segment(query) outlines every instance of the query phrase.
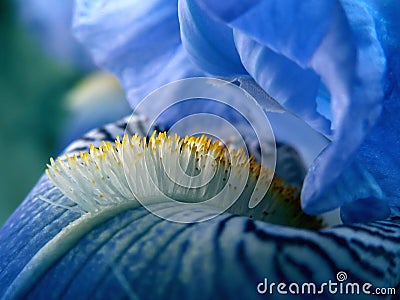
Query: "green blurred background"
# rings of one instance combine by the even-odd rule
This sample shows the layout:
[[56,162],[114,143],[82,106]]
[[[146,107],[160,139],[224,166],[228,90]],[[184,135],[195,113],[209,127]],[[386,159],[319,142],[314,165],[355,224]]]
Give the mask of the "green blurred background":
[[55,156],[59,150],[60,140],[60,135],[68,117],[67,109],[65,107],[65,96],[68,90],[81,78],[81,74],[69,67],[63,65],[47,56],[41,49],[36,41],[24,27],[19,24],[12,1],[0,0],[0,143],[0,165],[2,169],[0,173],[0,227],[24,198],[43,172],[50,156]]

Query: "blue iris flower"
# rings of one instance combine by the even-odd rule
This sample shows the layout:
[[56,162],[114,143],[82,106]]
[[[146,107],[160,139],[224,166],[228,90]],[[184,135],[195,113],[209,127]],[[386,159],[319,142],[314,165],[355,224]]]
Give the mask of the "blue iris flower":
[[[270,224],[231,214],[223,214],[207,222],[180,224],[158,218],[141,206],[127,209],[110,216],[85,214],[44,175],[25,200],[0,230],[0,297],[8,299],[28,297],[36,299],[60,298],[205,299],[251,299],[264,294],[275,300],[291,296],[278,294],[277,285],[281,283],[294,289],[303,282],[314,284],[318,290],[330,283],[357,283],[365,295],[379,289],[400,287],[399,208],[399,176],[400,124],[396,115],[399,110],[399,22],[396,15],[400,5],[393,1],[298,1],[294,0],[192,1],[148,0],[76,1],[74,32],[88,46],[96,62],[118,76],[133,107],[152,90],[173,80],[193,76],[217,76],[236,78],[250,89],[260,87],[278,102],[275,115],[266,104],[265,109],[283,136],[293,134],[301,148],[314,153],[302,190],[302,205],[307,212],[318,213],[340,207],[343,221],[347,223],[389,218],[381,221],[342,225],[320,230],[307,230]],[[126,123],[118,122],[91,132],[67,148],[68,153],[85,149],[89,143],[123,132]],[[212,213],[207,207],[190,211],[158,203],[156,209],[167,211],[172,216],[203,218]],[[136,117],[132,130],[144,134],[141,116]],[[326,288],[322,292],[327,299],[340,299],[343,292],[330,293]],[[305,126],[310,130],[299,135],[296,130]],[[312,291],[302,298],[315,299]],[[296,122],[286,116],[290,114],[297,116]],[[292,121],[299,126],[285,128]],[[262,103],[263,93],[256,93]],[[362,298],[363,294],[346,297]]]
[[[78,1],[74,23],[75,34],[90,50],[96,62],[118,76],[133,107],[154,89],[173,80],[198,75],[210,75],[226,77],[250,77],[289,112],[301,119],[327,141],[328,145],[314,160],[310,166],[302,188],[302,207],[309,214],[317,214],[340,207],[342,220],[348,222],[382,219],[398,214],[400,189],[397,183],[400,169],[399,145],[400,125],[396,115],[399,111],[398,90],[399,75],[398,60],[399,22],[394,12],[399,8],[397,2],[363,1],[297,1],[293,0],[224,2],[200,0],[170,1],[122,1]],[[308,147],[313,148],[313,143],[308,142]]]

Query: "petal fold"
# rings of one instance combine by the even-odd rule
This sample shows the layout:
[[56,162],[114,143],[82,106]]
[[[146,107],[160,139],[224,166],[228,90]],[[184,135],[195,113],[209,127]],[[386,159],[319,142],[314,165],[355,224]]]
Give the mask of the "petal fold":
[[[357,94],[369,93],[359,103],[352,101],[355,105],[351,105],[353,114],[349,114],[342,122],[343,131],[348,130],[350,139],[339,148],[341,144],[334,141],[331,153],[323,153],[313,167],[319,168],[329,156],[338,157],[343,154],[342,150],[345,145],[349,145],[364,134],[357,136],[357,131],[367,133],[353,156],[353,160],[366,171],[373,180],[374,184],[370,185],[371,194],[357,197],[358,190],[364,191],[371,182],[360,176],[352,181],[354,192],[352,198],[355,204],[350,204],[345,192],[337,197],[343,199],[342,204],[347,203],[343,208],[342,214],[347,222],[363,220],[363,211],[367,208],[360,206],[364,203],[368,203],[363,199],[372,199],[382,207],[372,217],[366,214],[365,221],[389,215],[388,214],[389,207],[392,215],[399,215],[400,199],[400,191],[397,179],[400,172],[400,146],[399,142],[400,130],[400,124],[396,116],[400,109],[399,101],[398,60],[398,49],[394,46],[395,40],[400,41],[398,30],[400,23],[391,13],[400,7],[393,0],[383,5],[377,1],[343,1],[343,5],[350,20],[356,41],[359,46],[358,58],[359,62],[358,73],[362,75],[365,82],[370,84],[363,87],[355,84]],[[322,194],[307,197],[308,191],[317,191],[318,179],[310,174],[305,179],[303,204],[306,208],[310,202],[317,203]],[[376,106],[367,106],[366,99],[375,94],[382,94],[382,111],[376,122],[374,116],[380,109]],[[340,192],[340,185],[348,172],[352,172],[353,163],[345,168],[343,172],[331,186]],[[363,114],[367,116],[366,109],[371,109],[370,118],[365,119],[363,124],[360,120],[349,120],[354,116]],[[380,196],[376,194],[377,187],[383,192]],[[364,130],[373,124],[372,129]],[[345,142],[345,135],[340,140]],[[322,174],[318,170],[315,174]],[[327,172],[325,176],[332,176]],[[358,126],[354,123],[354,121],[358,122]],[[352,217],[349,212],[353,213]]]
[[320,84],[320,78],[313,72],[300,67],[292,61],[253,40],[238,30],[234,30],[235,43],[243,64],[248,72],[263,89],[289,111],[294,112],[311,126],[329,137],[332,133],[330,128],[331,122],[322,115],[317,112],[317,105],[315,101]]
[[181,78],[203,74],[203,72],[196,68],[189,60],[181,45],[177,8],[177,1],[152,0],[148,1],[129,1],[125,0],[109,1],[101,1],[87,0],[76,2],[73,30],[76,36],[90,51],[96,63],[100,66],[110,71],[118,77],[127,94],[128,100],[133,108],[149,93],[164,84]]
[[[382,22],[380,11],[371,4],[375,1],[295,1],[291,0],[247,2],[243,4],[246,8],[235,9],[233,3],[227,5],[224,9],[206,0],[198,0],[199,5],[220,21],[233,28],[237,48],[243,64],[249,73],[266,92],[271,94],[280,104],[303,119],[315,129],[330,138],[332,142],[320,155],[308,172],[303,189],[302,202],[307,211],[319,211],[323,208],[333,207],[329,194],[336,194],[335,206],[357,200],[360,195],[368,196],[366,190],[370,191],[372,197],[382,194],[377,184],[367,187],[372,181],[364,181],[366,172],[358,172],[357,152],[378,120],[384,96],[384,82],[386,74],[386,59],[382,43]],[[342,196],[339,187],[348,176],[361,179],[355,181],[360,190],[349,193],[347,189],[343,189]],[[324,113],[323,105],[330,102],[330,112]],[[328,97],[323,92],[326,86]]]
[[242,1],[239,5],[235,2],[224,3],[224,5],[215,3],[211,0],[197,0],[200,6],[205,8],[212,15],[218,19],[241,31],[259,43],[262,44],[276,52],[281,53],[302,66],[307,66],[308,62],[324,37],[328,29],[337,4],[335,0],[321,1],[316,0],[298,1],[294,0],[254,1]]
[[233,76],[241,74],[248,74],[242,65],[234,43],[232,29],[226,25],[213,19],[197,5],[195,1],[191,0],[183,0],[179,2],[179,17],[182,43],[185,49],[191,57],[192,60],[204,70],[214,75],[221,76]]

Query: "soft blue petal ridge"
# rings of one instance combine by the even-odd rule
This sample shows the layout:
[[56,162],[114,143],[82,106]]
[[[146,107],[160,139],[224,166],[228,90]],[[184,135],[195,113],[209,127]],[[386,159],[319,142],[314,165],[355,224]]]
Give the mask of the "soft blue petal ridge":
[[73,29],[76,36],[90,51],[96,63],[100,66],[107,69],[118,77],[127,95],[128,101],[133,108],[146,96],[155,89],[169,82],[186,77],[204,74],[188,58],[186,52],[182,49],[177,9],[177,1],[154,0],[148,1],[129,1],[125,0],[109,1],[101,1],[87,0],[76,2]]
[[[335,201],[337,206],[356,200],[368,190],[374,195],[379,192],[375,185],[368,187],[369,182],[362,182],[364,172],[355,177],[356,171],[351,169],[357,165],[352,163],[360,146],[379,117],[383,95],[382,81],[384,77],[386,60],[376,30],[374,17],[369,6],[364,3],[352,1],[262,1],[251,4],[239,14],[231,5],[222,10],[217,9],[207,1],[199,1],[200,5],[208,8],[210,13],[236,30],[236,44],[243,63],[247,70],[264,89],[286,108],[302,118],[314,128],[328,135],[327,124],[318,112],[316,100],[319,88],[316,82],[320,78],[330,94],[333,133],[331,137],[332,143],[323,151],[310,169],[305,181],[302,194],[303,208],[310,213],[321,212],[332,208],[333,202],[322,199],[330,198],[328,194],[334,190],[340,194],[340,189],[335,188],[345,178],[352,177],[361,190],[350,193],[344,192]],[[311,84],[305,87],[305,97],[288,97],[287,94],[299,95],[301,78],[307,74],[307,69],[315,78],[311,76],[304,81]],[[285,79],[274,79],[274,71],[287,72]],[[281,64],[275,68],[271,68],[272,63]],[[297,81],[290,77],[295,76],[297,67]],[[283,57],[293,64],[285,63]],[[229,7],[233,9],[229,17]]]
[[185,49],[195,63],[207,72],[217,76],[233,76],[241,74],[248,74],[242,65],[234,43],[232,29],[228,26],[212,18],[197,5],[195,1],[191,0],[183,0],[179,2],[179,18],[182,43]]

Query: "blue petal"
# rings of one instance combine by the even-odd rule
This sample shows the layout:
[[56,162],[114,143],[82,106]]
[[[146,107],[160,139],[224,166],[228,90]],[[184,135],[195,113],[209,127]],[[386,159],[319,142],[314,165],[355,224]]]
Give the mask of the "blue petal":
[[379,22],[377,22],[377,32],[387,59],[387,69],[386,78],[384,83],[385,91],[382,114],[377,124],[370,133],[361,148],[358,157],[373,174],[384,191],[392,210],[395,214],[400,215],[400,186],[397,181],[400,175],[400,120],[398,116],[400,109],[400,52],[398,47],[400,39],[400,20],[397,13],[400,8],[399,2],[395,1],[390,1],[386,3],[379,1],[369,1],[371,6],[371,12]]
[[[400,110],[400,105],[399,101],[400,97],[397,85],[391,77],[388,82],[392,82],[393,85],[389,84],[391,94],[386,97],[381,117],[376,125],[371,131],[356,154],[355,160],[327,190],[324,196],[325,201],[321,201],[316,197],[311,209],[308,211],[311,213],[317,213],[326,209],[328,205],[335,207],[341,204],[345,204],[342,208],[342,213],[343,221],[348,223],[353,222],[366,221],[382,219],[391,215],[400,215],[400,201],[399,197],[400,193],[400,185],[398,184],[400,173],[400,122],[397,115]],[[365,207],[366,199],[372,204],[366,206]],[[303,188],[303,195],[309,191]],[[351,203],[355,199],[361,199],[357,201]],[[389,72],[393,75],[396,72]],[[318,206],[323,204],[323,208]]]
[[313,72],[300,67],[292,61],[263,46],[241,32],[235,30],[234,34],[236,45],[243,63],[246,69],[260,86],[266,91],[283,106],[288,110],[294,112],[312,127],[328,136],[332,135],[331,128],[331,122],[322,115],[317,112],[317,104],[315,100],[317,95],[320,84],[320,78]]
[[[30,277],[24,277],[32,265],[32,258],[72,222],[80,218],[79,214],[40,200],[38,196],[43,196],[59,204],[70,205],[70,201],[60,194],[44,175],[23,203],[0,230],[0,297],[61,298],[137,298],[190,299],[231,298],[236,299],[253,298],[257,296],[257,286],[266,278],[269,283],[290,282],[312,282],[319,285],[330,280],[334,281],[339,270],[346,271],[349,282],[360,283],[368,282],[377,287],[395,287],[400,279],[398,269],[400,265],[399,240],[399,221],[394,220],[360,225],[344,226],[318,231],[302,230],[273,225],[227,214],[206,222],[190,224],[180,224],[159,219],[141,207],[125,211],[91,229],[73,244],[60,244],[53,264],[46,266],[47,257],[36,266],[42,271]],[[169,210],[171,215],[186,214],[202,217],[210,212],[207,208],[190,211],[162,207]]]
[[181,45],[177,8],[177,1],[154,0],[148,1],[129,1],[125,0],[111,1],[96,1],[77,1],[74,19],[74,31],[79,40],[83,42],[90,51],[98,65],[107,69],[116,75],[127,93],[127,97],[132,107],[133,107],[149,93],[164,84],[181,78],[203,74],[189,60]]
[[[301,117],[314,128],[329,136],[326,119],[321,116],[321,103],[330,101],[331,114],[330,118],[333,131],[332,142],[315,161],[306,178],[302,194],[303,208],[310,213],[319,213],[363,197],[382,195],[380,183],[368,169],[363,162],[355,162],[358,150],[380,116],[382,102],[384,97],[384,88],[382,84],[385,77],[386,58],[382,48],[382,31],[387,29],[381,15],[369,3],[357,1],[262,1],[244,3],[239,10],[234,7],[234,3],[229,3],[223,8],[206,0],[198,0],[199,5],[215,17],[233,28],[235,35],[235,41],[242,61],[247,70],[263,88],[285,107]],[[357,188],[349,193],[347,188],[340,189],[339,185],[343,183],[345,178],[352,178]],[[330,94],[330,100],[320,94],[325,85]],[[317,86],[318,77],[322,80],[323,85]],[[295,94],[304,95],[296,99]],[[297,92],[304,86],[301,94]],[[397,6],[391,3],[393,10]]]
[[216,17],[226,22],[230,22],[232,20],[245,13],[246,11],[259,4],[263,0],[246,0],[238,1],[235,3],[228,3],[220,1],[205,0],[197,1],[199,6],[207,10],[211,13]]
[[212,74],[220,76],[231,76],[241,74],[248,74],[242,65],[234,43],[232,29],[224,24],[211,18],[192,0],[183,0],[179,2],[179,17],[182,43],[185,49],[191,57],[192,60],[204,70]]
[[[400,187],[399,183],[400,171],[400,121],[398,115],[400,111],[400,93],[397,80],[397,83],[393,77],[389,79],[392,83],[393,93],[384,102],[384,106],[382,115],[377,125],[371,132],[361,147],[357,157],[375,178],[376,181],[385,193],[385,198],[392,210],[392,214],[396,215],[400,215]],[[390,74],[396,74],[394,72]]]
[[[364,57],[365,65],[359,68],[366,68],[364,72],[365,78],[370,79],[374,77],[368,70],[373,63],[387,58],[387,68],[383,82],[383,107],[382,112],[376,124],[368,134],[355,155],[354,161],[369,173],[369,177],[373,182],[366,180],[361,176],[353,177],[352,184],[358,188],[353,188],[353,193],[338,195],[342,199],[342,203],[348,203],[356,199],[362,199],[352,204],[346,204],[343,213],[347,222],[360,220],[364,209],[357,204],[364,203],[363,199],[372,199],[381,205],[381,210],[376,210],[375,219],[389,214],[387,208],[390,207],[393,215],[399,215],[400,200],[399,202],[400,190],[398,183],[398,177],[400,173],[400,146],[399,142],[400,126],[397,115],[400,110],[399,99],[399,85],[398,76],[399,72],[398,53],[394,41],[400,41],[398,29],[400,24],[397,18],[392,15],[395,10],[397,5],[392,1],[387,7],[383,5],[379,6],[378,2],[371,1],[354,3],[344,2],[347,13],[356,21],[353,25],[359,32],[358,39],[359,43],[367,46],[364,51],[360,51],[360,57]],[[333,183],[329,189],[340,189],[340,184],[348,173],[352,171],[352,166],[348,166],[337,181]],[[316,177],[312,179],[306,178],[307,187],[303,189],[304,194],[314,190],[312,186],[316,184]],[[366,13],[376,19],[374,29],[365,25]],[[313,210],[312,206],[318,202],[318,195],[308,196],[311,210],[315,212],[320,211],[317,209]],[[385,53],[381,55],[381,49],[370,41],[375,35]],[[370,195],[359,195],[358,191],[365,189],[369,183]],[[362,10],[363,14],[359,13],[357,18],[355,13]],[[353,216],[349,215],[349,211],[353,211]],[[354,129],[348,126],[349,131]],[[375,4],[380,10],[376,10]],[[378,196],[381,189],[382,194]],[[376,27],[377,32],[373,33]],[[382,199],[387,202],[382,203]]]
[[351,203],[343,205],[340,211],[340,215],[343,222],[348,224],[360,222],[366,222],[373,221],[381,219],[386,219],[390,214],[390,208],[387,203],[378,199],[372,198],[368,198],[364,199],[359,199]]
[[314,130],[306,123],[301,119],[287,112],[283,113],[268,112],[267,116],[270,123],[276,139],[279,142],[291,145],[300,153],[303,161],[308,169],[312,164],[316,156],[328,146],[331,141]]
[[211,14],[218,19],[241,31],[259,43],[264,45],[276,52],[284,55],[293,60],[300,65],[304,67],[308,66],[309,61],[322,41],[329,28],[337,10],[337,1],[333,0],[321,1],[316,0],[298,1],[294,0],[254,1],[245,1],[237,7],[237,2],[232,2],[224,3],[224,7],[214,4],[212,0],[197,0],[200,6],[205,8]]

